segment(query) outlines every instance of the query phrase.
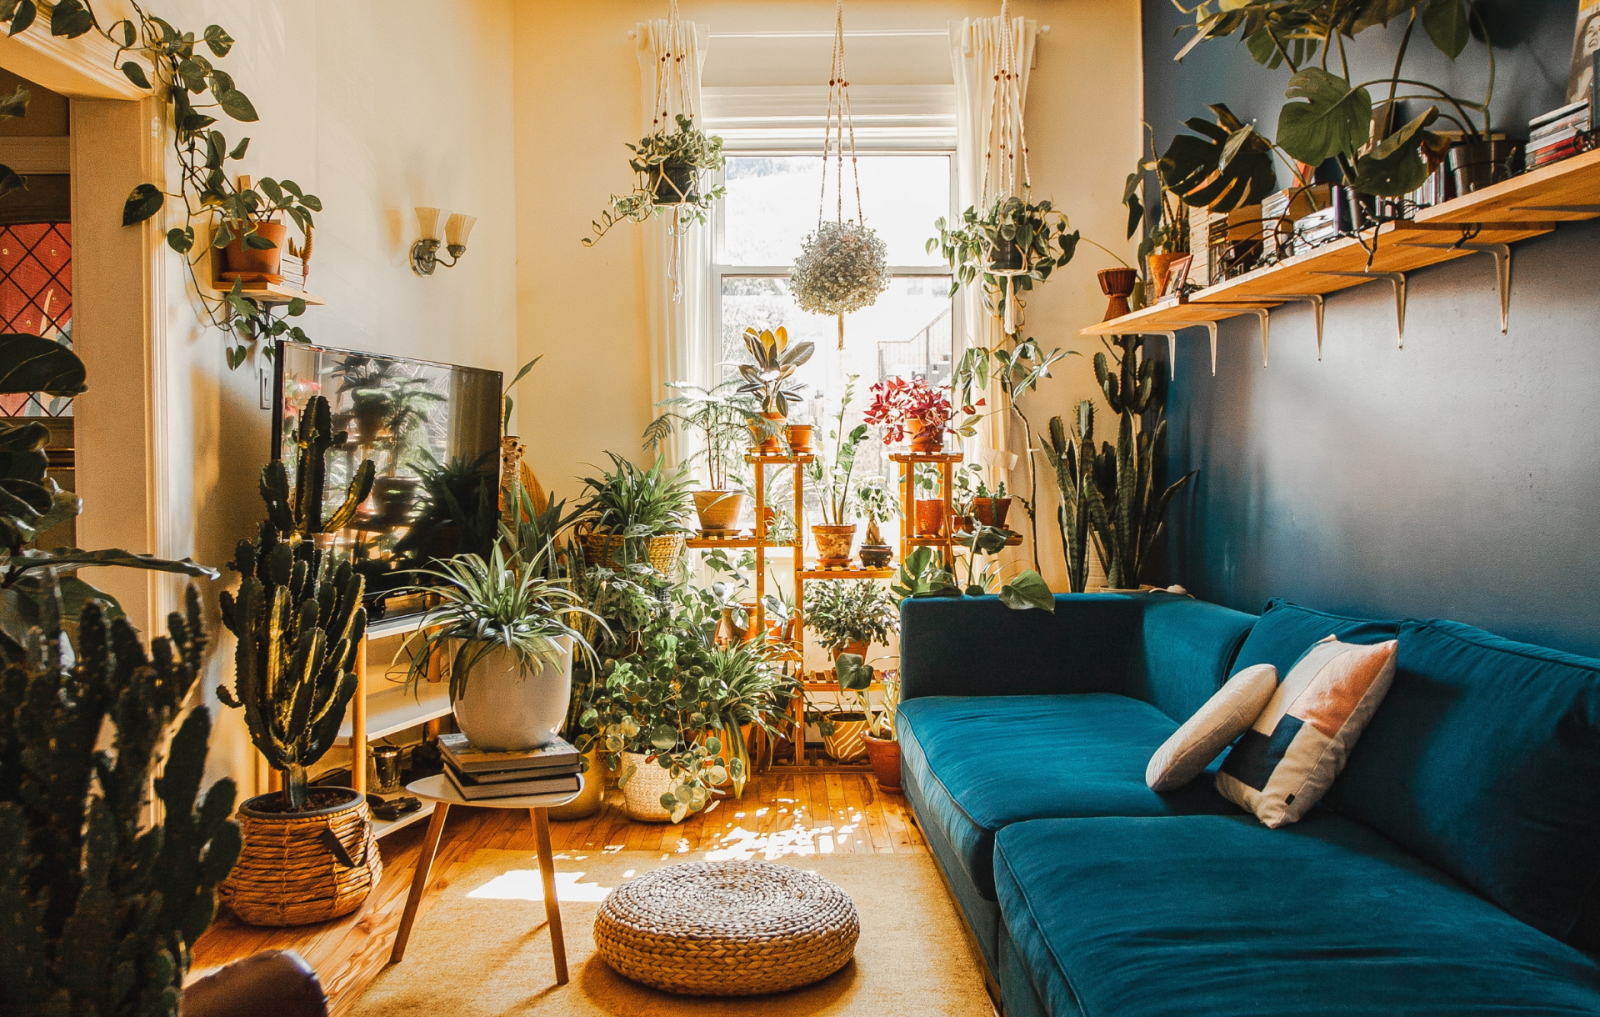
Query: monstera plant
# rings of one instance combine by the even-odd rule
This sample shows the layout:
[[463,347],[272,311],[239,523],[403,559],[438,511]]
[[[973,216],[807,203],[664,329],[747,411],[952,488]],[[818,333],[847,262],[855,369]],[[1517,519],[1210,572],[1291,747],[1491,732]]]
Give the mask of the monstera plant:
[[[1442,153],[1448,142],[1429,128],[1444,120],[1473,143],[1490,136],[1489,95],[1481,102],[1459,98],[1432,84],[1403,76],[1403,64],[1418,27],[1452,61],[1465,49],[1475,15],[1466,0],[1227,0],[1198,4],[1194,34],[1178,54],[1179,59],[1202,41],[1239,35],[1256,61],[1269,69],[1287,65],[1291,73],[1274,143],[1219,103],[1210,107],[1217,122],[1196,118],[1184,122],[1195,134],[1176,137],[1159,162],[1163,184],[1190,204],[1223,212],[1259,201],[1276,187],[1273,154],[1283,155],[1300,179],[1294,163],[1315,167],[1333,159],[1348,186],[1359,193],[1397,199],[1420,187],[1429,172],[1428,154]],[[1390,76],[1356,81],[1346,58],[1345,42],[1368,28],[1405,25]],[[1430,104],[1406,123],[1394,123],[1392,114],[1375,118],[1374,86],[1391,112],[1400,101],[1421,101]]]

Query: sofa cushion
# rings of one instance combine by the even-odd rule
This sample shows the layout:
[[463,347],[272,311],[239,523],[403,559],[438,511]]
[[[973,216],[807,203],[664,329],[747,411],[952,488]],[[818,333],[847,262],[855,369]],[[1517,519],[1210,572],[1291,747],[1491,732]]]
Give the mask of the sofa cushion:
[[1215,695],[1176,730],[1151,758],[1146,770],[1146,785],[1157,791],[1172,791],[1196,779],[1232,743],[1251,726],[1279,689],[1277,671],[1270,665],[1254,665],[1232,676]]
[[1063,696],[925,697],[900,704],[896,731],[902,747],[902,761],[926,802],[929,815],[918,814],[919,822],[938,824],[973,884],[986,899],[995,899],[991,857],[994,833],[1008,824],[1041,817],[1136,816],[1232,812],[1235,808],[1219,796],[1208,779],[1166,794],[1155,793],[1143,782],[1147,761],[1177,725],[1158,709],[1142,701],[1112,694],[1089,693]]
[[1600,877],[1600,661],[1509,641],[1455,622],[1415,621],[1401,626],[1397,673],[1387,698],[1353,752],[1347,768],[1326,799],[1328,807],[1371,826],[1473,888],[1518,917],[1551,934],[1591,949],[1600,947],[1596,929],[1596,884]]
[[1180,724],[1203,706],[1235,670],[1232,663],[1255,620],[1255,616],[1196,599],[1157,591],[1137,597],[1143,608],[1138,638],[1132,646],[1123,687],[1103,691],[1115,691],[1152,703]]
[[1245,816],[1046,820],[1010,825],[997,836],[994,861],[999,901],[1007,929],[1038,993],[1053,1014],[1128,1017],[1192,1017],[1196,1015],[1283,1014],[1298,1017],[1527,1015],[1600,1013],[1600,969],[1592,959],[1508,915],[1370,829],[1325,811],[1274,831]]
[[1266,606],[1239,650],[1235,670],[1254,664],[1269,663],[1277,668],[1281,680],[1288,675],[1299,658],[1315,643],[1332,634],[1344,643],[1371,644],[1395,638],[1400,622],[1360,619],[1313,610],[1282,599],[1272,599]]

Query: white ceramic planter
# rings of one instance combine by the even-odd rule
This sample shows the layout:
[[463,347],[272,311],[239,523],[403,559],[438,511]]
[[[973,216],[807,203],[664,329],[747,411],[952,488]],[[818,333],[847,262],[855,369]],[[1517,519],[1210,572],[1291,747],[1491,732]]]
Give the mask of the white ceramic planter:
[[645,754],[623,753],[621,772],[626,772],[630,765],[635,768],[633,774],[623,788],[625,813],[632,819],[648,822],[666,822],[671,820],[671,812],[662,807],[660,798],[672,789],[673,782],[669,770],[663,769],[656,760],[647,763]]
[[491,751],[524,750],[541,746],[555,738],[564,723],[571,699],[571,638],[562,636],[556,641],[562,646],[561,667],[521,673],[515,654],[502,647],[490,651],[471,669],[463,696],[454,703],[454,712],[459,727],[476,748]]

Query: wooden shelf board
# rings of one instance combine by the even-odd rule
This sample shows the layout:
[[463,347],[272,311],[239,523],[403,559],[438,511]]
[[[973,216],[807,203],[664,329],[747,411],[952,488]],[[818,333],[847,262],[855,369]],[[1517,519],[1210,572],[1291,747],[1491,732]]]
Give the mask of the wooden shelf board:
[[[447,682],[430,683],[424,682],[417,683],[415,690],[402,684],[389,684],[385,682],[385,686],[367,695],[367,738],[369,742],[426,722],[449,715],[452,711]],[[338,736],[338,744],[348,744],[352,730],[352,718],[347,714]]]
[[958,452],[922,453],[905,452],[899,453],[891,453],[890,460],[899,463],[960,463],[964,457],[962,453]]
[[871,569],[858,567],[846,568],[820,568],[814,563],[808,563],[798,574],[802,580],[882,579],[893,578],[896,573],[896,568]]
[[[258,283],[247,285],[241,288],[241,295],[263,304],[276,305],[286,304],[297,298],[305,301],[308,306],[324,306],[327,300],[308,292],[279,284]],[[209,287],[208,295],[215,299],[223,299],[230,293],[231,287],[224,289]]]
[[[375,835],[379,839],[431,816],[437,803],[430,800],[423,800],[420,808],[404,815],[395,820],[385,820],[373,816],[373,823]],[[403,791],[396,795],[387,797],[398,797]]]
[[[686,539],[686,547],[693,549],[739,548],[756,548],[758,541],[754,535],[720,538],[691,537]],[[780,543],[768,540],[765,546],[769,548],[779,548],[792,547],[793,545]]]
[[804,465],[813,462],[815,458],[814,454],[791,455],[786,453],[764,454],[756,454],[746,453],[744,459],[747,464],[789,465],[796,464]]
[[[1413,223],[1387,223],[1379,229],[1377,250],[1370,272],[1407,272],[1469,255],[1473,251],[1407,245],[1450,242],[1461,237],[1461,227],[1480,227],[1474,243],[1512,243],[1551,232],[1558,223],[1600,217],[1600,150],[1575,157],[1420,211]],[[1079,330],[1085,336],[1172,331],[1284,304],[1283,294],[1330,294],[1365,284],[1373,280],[1320,274],[1325,272],[1368,272],[1368,253],[1355,237],[1345,237],[1270,266],[1262,267],[1194,293],[1185,304],[1164,302]],[[1594,206],[1594,211],[1544,211],[1543,206]]]

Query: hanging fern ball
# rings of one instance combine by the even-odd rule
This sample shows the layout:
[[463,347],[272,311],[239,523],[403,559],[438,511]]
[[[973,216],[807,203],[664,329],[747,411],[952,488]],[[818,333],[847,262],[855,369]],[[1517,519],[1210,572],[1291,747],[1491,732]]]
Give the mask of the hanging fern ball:
[[791,269],[790,282],[795,301],[802,310],[820,314],[845,315],[873,305],[890,284],[886,245],[871,228],[853,221],[841,222],[822,221],[815,232],[805,237],[801,254]]

